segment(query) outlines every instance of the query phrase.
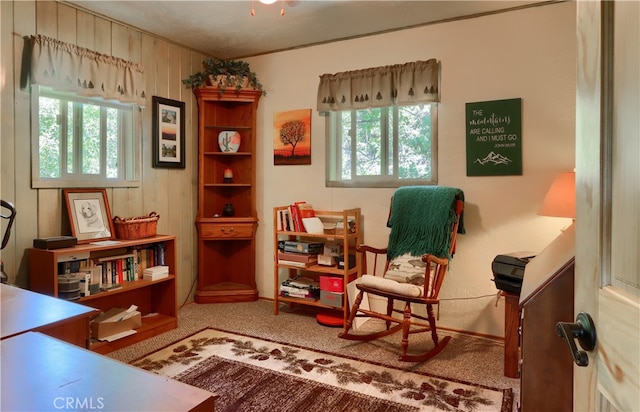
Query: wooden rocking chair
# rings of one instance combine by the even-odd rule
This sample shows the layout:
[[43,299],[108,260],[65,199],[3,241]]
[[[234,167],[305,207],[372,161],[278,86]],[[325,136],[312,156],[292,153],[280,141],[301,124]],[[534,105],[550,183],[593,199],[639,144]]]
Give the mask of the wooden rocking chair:
[[[429,359],[441,352],[450,340],[449,336],[439,340],[433,306],[439,304],[438,295],[448,268],[449,260],[455,251],[456,235],[465,231],[461,221],[464,205],[464,195],[459,189],[438,187],[416,187],[400,187],[394,194],[388,221],[391,231],[387,248],[376,248],[361,244],[356,250],[361,256],[361,268],[360,279],[356,286],[359,290],[340,338],[351,340],[368,341],[402,331],[402,353],[398,360],[410,362],[421,362]],[[435,346],[431,350],[417,355],[408,354],[409,335],[429,331]],[[379,318],[385,321],[386,329],[369,333],[352,331],[355,317]],[[366,293],[387,299],[386,314],[360,307]],[[382,276],[377,276],[378,256],[387,255]],[[427,317],[412,312],[412,304],[425,305]],[[428,234],[425,230],[434,228],[433,219],[441,219],[436,234]],[[367,270],[367,257],[371,257],[373,264],[372,275]],[[399,310],[394,307],[395,300],[404,302],[404,310]],[[433,214],[432,219],[424,220],[422,214]],[[401,313],[402,317],[393,316],[393,312]]]

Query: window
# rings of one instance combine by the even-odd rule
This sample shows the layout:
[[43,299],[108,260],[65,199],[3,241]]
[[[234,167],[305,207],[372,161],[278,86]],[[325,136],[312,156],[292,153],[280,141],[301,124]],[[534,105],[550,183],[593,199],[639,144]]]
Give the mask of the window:
[[33,188],[54,187],[116,187],[137,186],[139,172],[138,145],[135,138],[135,124],[141,120],[134,104],[119,103],[98,98],[85,98],[75,94],[58,92],[48,87],[33,85],[32,90],[33,135],[32,158],[32,184]]
[[327,186],[374,187],[397,187],[405,185],[437,184],[437,104],[433,103],[400,106],[396,105],[358,110],[336,111],[330,112],[328,116],[327,135],[328,146],[327,161]]

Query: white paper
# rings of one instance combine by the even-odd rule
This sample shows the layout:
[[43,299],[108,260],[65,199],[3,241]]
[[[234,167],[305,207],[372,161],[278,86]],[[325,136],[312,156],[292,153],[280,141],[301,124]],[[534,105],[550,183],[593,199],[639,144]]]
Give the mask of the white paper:
[[307,218],[302,218],[303,225],[307,233],[318,234],[324,234],[324,226],[322,222],[319,217],[309,217]]
[[[354,302],[357,295],[360,291],[356,288],[356,284],[360,282],[360,278],[358,278],[348,283],[347,288],[347,293],[349,305],[349,308],[352,308]],[[367,321],[372,318],[366,317],[355,317],[353,321],[352,329],[356,330]],[[359,307],[366,310],[370,310],[369,303],[369,298],[367,293],[365,293],[362,300]]]
[[130,330],[124,331],[116,334],[105,337],[104,338],[98,340],[111,342],[122,338],[133,334],[137,333],[137,331],[133,329]]
[[120,241],[110,240],[104,240],[106,241],[101,241],[91,242],[90,244],[94,245],[105,246],[116,245],[121,243]]
[[138,307],[135,305],[131,305],[126,311],[122,312],[119,313],[109,318],[103,320],[103,322],[118,322],[123,320],[128,319],[138,313],[136,311]]

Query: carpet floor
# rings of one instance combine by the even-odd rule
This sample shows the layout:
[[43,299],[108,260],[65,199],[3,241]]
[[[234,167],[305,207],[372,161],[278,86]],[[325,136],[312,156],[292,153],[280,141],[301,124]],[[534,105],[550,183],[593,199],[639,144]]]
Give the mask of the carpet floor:
[[[503,374],[503,343],[494,340],[440,330],[440,336],[449,335],[452,339],[442,352],[428,361],[416,364],[398,361],[400,335],[396,334],[370,342],[356,342],[343,340],[336,337],[342,329],[323,326],[317,323],[314,314],[303,308],[291,308],[281,304],[279,316],[273,315],[273,301],[259,300],[255,302],[214,304],[188,304],[179,309],[178,328],[108,354],[112,358],[128,363],[206,328],[210,327],[270,340],[278,341],[361,360],[375,362],[410,371],[420,372],[455,380],[473,382],[500,389],[512,389],[514,393],[514,408],[519,398],[519,379],[506,378]],[[413,335],[410,345],[419,351],[430,348],[433,344],[427,334]]]
[[370,362],[365,362],[283,343],[208,328],[132,363],[132,365],[220,395],[216,403],[216,412],[287,412],[291,411],[382,412],[471,412],[482,411],[507,412],[512,410],[512,389],[498,390],[469,382],[453,381],[423,373],[414,372]]

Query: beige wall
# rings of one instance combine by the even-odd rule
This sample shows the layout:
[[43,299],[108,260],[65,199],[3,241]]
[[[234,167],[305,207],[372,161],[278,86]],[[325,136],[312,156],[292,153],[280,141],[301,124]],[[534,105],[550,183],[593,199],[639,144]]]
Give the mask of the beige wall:
[[[273,298],[273,266],[272,207],[304,199],[325,210],[361,206],[364,215],[365,243],[384,247],[389,230],[384,226],[392,189],[354,189],[324,187],[324,120],[314,109],[319,74],[435,58],[442,61],[442,102],[439,108],[439,184],[464,189],[466,200],[465,226],[468,234],[459,236],[459,246],[441,295],[440,326],[498,336],[503,336],[504,301],[495,302],[496,289],[491,279],[491,261],[496,254],[524,250],[539,251],[570,223],[564,219],[536,216],[536,212],[555,173],[574,168],[575,68],[575,5],[570,2],[412,29],[392,33],[266,55],[248,59],[269,94],[261,100],[258,112],[258,210],[260,221],[258,232],[257,280],[260,297]],[[196,106],[192,93],[182,87],[180,80],[199,68],[200,54],[151,36],[55,3],[1,2],[2,107],[0,196],[15,203],[19,214],[9,247],[1,252],[9,274],[18,274],[18,282],[25,280],[27,269],[23,253],[35,237],[60,234],[62,199],[58,190],[31,190],[29,178],[29,95],[17,88],[22,36],[40,33],[142,63],[146,69],[150,94],[187,102],[187,170],[152,169],[151,167],[150,110],[146,108],[143,135],[143,187],[139,189],[114,189],[108,191],[113,214],[132,216],[155,210],[160,214],[159,232],[176,234],[179,239],[179,302],[185,300],[196,272],[195,211],[196,196]],[[523,98],[523,176],[467,177],[465,153],[465,103],[502,99]],[[312,107],[312,164],[308,166],[272,166],[273,113]],[[95,34],[108,29],[109,36]]]
[[[442,101],[439,107],[439,184],[463,188],[466,198],[465,223],[467,234],[458,236],[458,248],[441,293],[440,326],[499,336],[504,334],[504,301],[496,302],[496,287],[492,281],[491,262],[497,254],[524,250],[539,251],[560,233],[560,229],[571,224],[569,219],[536,216],[536,212],[556,173],[574,169],[575,53],[575,4],[569,2],[560,4],[435,25],[279,53],[248,59],[266,87],[269,95],[260,102],[258,128],[263,138],[258,144],[258,210],[261,221],[258,231],[258,283],[261,296],[273,296],[273,273],[272,208],[304,199],[322,210],[359,207],[363,210],[365,243],[377,246],[385,246],[389,230],[385,226],[392,189],[360,189],[328,188],[324,187],[325,137],[325,120],[315,110],[318,81],[321,74],[435,58],[442,62]],[[522,97],[523,176],[466,177],[465,103]],[[273,117],[276,112],[312,107],[312,164],[308,166],[274,166],[272,161]]]

